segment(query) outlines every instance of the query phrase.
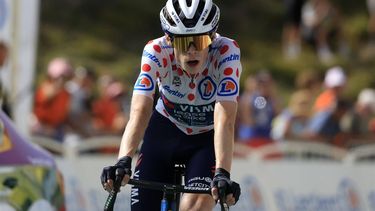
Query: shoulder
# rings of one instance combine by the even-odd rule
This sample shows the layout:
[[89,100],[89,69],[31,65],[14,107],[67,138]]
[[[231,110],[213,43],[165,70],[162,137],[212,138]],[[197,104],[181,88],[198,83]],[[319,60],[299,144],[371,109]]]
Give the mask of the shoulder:
[[165,36],[164,36],[148,41],[144,48],[144,51],[146,51],[150,53],[160,53],[168,49],[172,49],[172,48],[168,43]]
[[219,49],[221,54],[224,54],[229,51],[240,51],[240,47],[236,40],[232,39],[227,37],[221,36],[217,34],[217,37],[213,40],[212,47],[214,49]]
[[235,40],[225,37],[221,36],[219,36],[214,39],[212,44],[211,51],[212,55],[217,59],[219,63],[218,65],[219,69],[224,63],[235,62],[239,62],[241,57],[240,48],[238,44]]
[[154,67],[160,68],[165,67],[167,62],[167,59],[173,51],[172,47],[169,45],[165,37],[164,36],[159,38],[149,41],[145,46],[142,53],[142,63],[150,65],[157,65]]

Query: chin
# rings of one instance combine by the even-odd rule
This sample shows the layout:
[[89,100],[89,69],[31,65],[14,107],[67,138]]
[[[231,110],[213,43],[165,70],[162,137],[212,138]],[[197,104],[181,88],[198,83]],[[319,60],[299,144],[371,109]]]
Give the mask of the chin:
[[197,66],[193,67],[192,67],[188,65],[184,65],[183,69],[188,72],[191,73],[196,73],[200,71],[202,67],[202,65],[198,64]]

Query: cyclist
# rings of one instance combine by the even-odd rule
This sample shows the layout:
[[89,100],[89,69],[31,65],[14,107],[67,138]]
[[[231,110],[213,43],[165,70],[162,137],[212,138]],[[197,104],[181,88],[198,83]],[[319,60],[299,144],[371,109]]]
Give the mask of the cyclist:
[[[230,179],[230,175],[234,137],[234,125],[237,108],[237,100],[239,92],[239,79],[242,69],[240,61],[240,50],[238,45],[234,40],[218,35],[216,31],[218,27],[220,12],[219,8],[210,0],[168,0],[160,13],[161,25],[165,35],[147,43],[144,49],[142,58],[141,71],[135,83],[132,100],[130,118],[123,135],[117,163],[113,166],[105,167],[102,172],[101,179],[104,189],[111,191],[116,169],[122,168],[126,173],[122,184],[126,184],[131,174],[131,162],[142,139],[143,143],[140,150],[134,173],[134,179],[157,181],[169,183],[173,182],[174,163],[182,163],[186,164],[185,177],[185,185],[193,187],[212,187],[212,196],[205,194],[183,194],[180,203],[180,210],[212,210],[218,197],[219,188],[225,191],[227,204],[232,205],[236,203],[240,194],[240,185]],[[131,204],[132,210],[155,210],[160,208],[161,192],[136,188],[132,187]],[[157,84],[160,96],[153,112],[153,100]]]

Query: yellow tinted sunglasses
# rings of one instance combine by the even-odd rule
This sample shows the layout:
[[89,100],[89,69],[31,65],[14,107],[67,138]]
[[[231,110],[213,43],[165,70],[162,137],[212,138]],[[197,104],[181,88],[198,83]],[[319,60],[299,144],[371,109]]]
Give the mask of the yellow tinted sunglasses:
[[208,47],[212,42],[212,41],[209,35],[205,34],[205,35],[183,36],[174,36],[172,39],[172,41],[173,47],[177,49],[178,51],[187,52],[190,46],[193,45],[196,49],[197,51],[201,51]]

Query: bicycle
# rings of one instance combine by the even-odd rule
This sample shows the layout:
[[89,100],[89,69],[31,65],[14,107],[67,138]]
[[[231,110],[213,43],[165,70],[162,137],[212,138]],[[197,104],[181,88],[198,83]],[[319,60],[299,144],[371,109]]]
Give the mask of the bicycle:
[[[211,194],[211,188],[190,187],[183,185],[181,185],[183,176],[183,171],[185,167],[183,164],[175,164],[175,184],[172,184],[156,182],[140,180],[132,179],[129,180],[128,184],[139,188],[144,188],[148,189],[159,190],[163,192],[163,197],[161,201],[161,211],[178,211],[179,209],[180,194],[183,193]],[[124,173],[122,169],[117,169],[122,171],[121,172],[117,172],[116,177],[112,191],[109,194],[105,203],[104,211],[113,211],[114,205],[116,200],[117,194],[119,191]],[[225,193],[219,191],[221,211],[229,211],[229,207],[224,201]]]

